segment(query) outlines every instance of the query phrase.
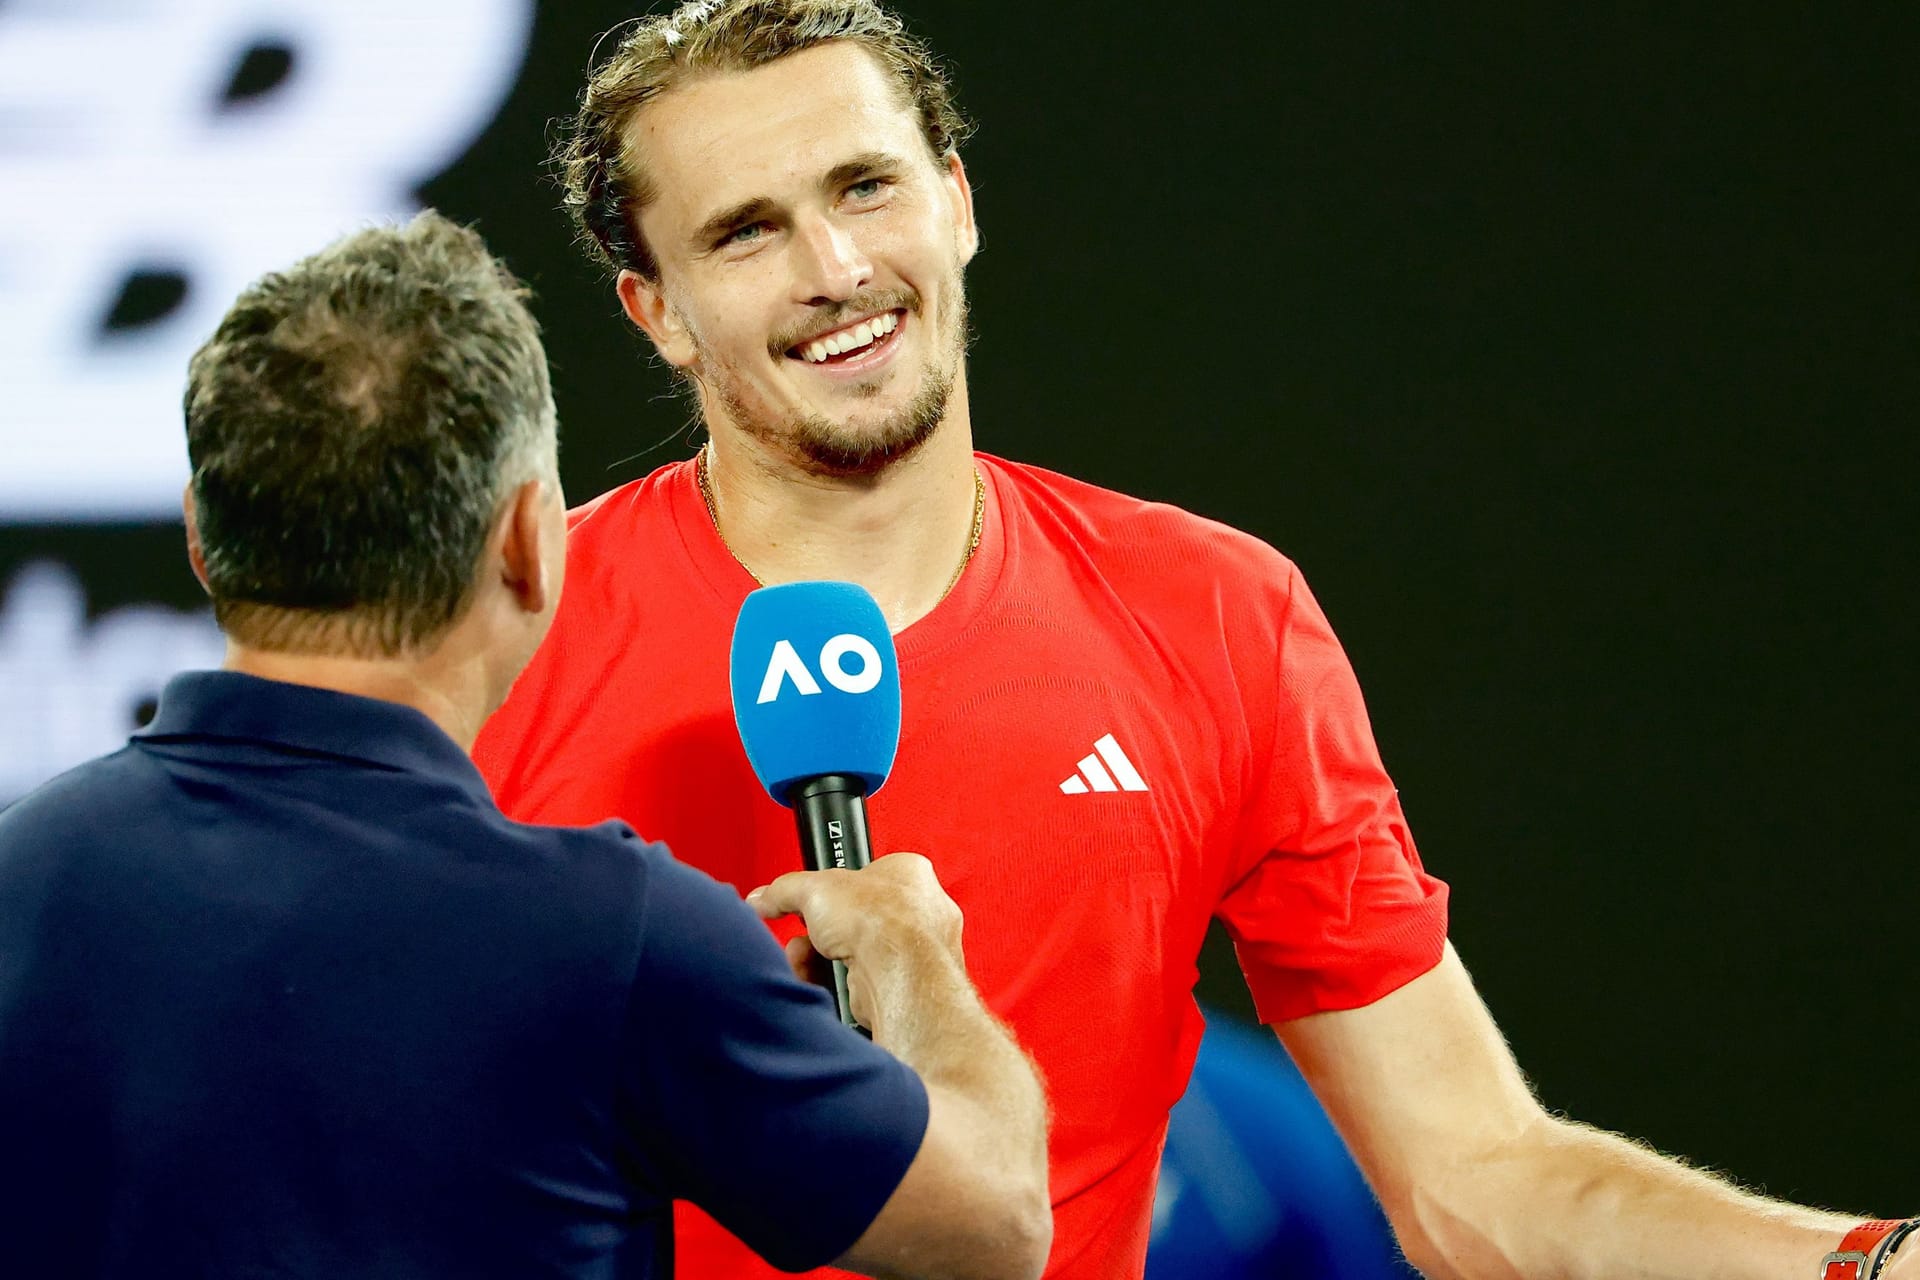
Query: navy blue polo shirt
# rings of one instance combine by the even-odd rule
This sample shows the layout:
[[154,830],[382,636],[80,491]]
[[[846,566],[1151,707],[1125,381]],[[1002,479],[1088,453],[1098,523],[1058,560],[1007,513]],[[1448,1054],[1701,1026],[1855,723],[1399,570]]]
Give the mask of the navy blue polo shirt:
[[777,944],[736,894],[615,822],[581,830],[526,826],[502,817],[469,758],[424,715],[399,705],[220,671],[171,681],[152,725],[120,752],[74,770],[0,813],[0,1275],[12,1277],[511,1278],[669,1275],[672,1198],[692,1199],[779,1267],[798,1270],[828,1262],[856,1241],[905,1174],[925,1132],[927,1095],[911,1070],[838,1024],[829,997],[793,977]]

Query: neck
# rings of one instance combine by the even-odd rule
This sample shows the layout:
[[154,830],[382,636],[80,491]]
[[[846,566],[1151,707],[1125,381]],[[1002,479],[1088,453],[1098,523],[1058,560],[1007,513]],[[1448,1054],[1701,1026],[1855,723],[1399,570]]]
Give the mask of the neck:
[[327,654],[297,654],[253,648],[229,637],[224,668],[244,674],[386,701],[414,708],[429,718],[463,749],[468,752],[492,707],[485,676],[479,665],[446,652],[445,644],[418,658],[366,658]]
[[945,595],[966,558],[973,529],[976,481],[964,380],[956,386],[944,422],[918,451],[872,475],[834,476],[810,472],[742,431],[722,425],[709,441],[708,470],[717,529],[731,552],[765,585],[824,578],[855,582],[870,591],[896,633],[928,614]]

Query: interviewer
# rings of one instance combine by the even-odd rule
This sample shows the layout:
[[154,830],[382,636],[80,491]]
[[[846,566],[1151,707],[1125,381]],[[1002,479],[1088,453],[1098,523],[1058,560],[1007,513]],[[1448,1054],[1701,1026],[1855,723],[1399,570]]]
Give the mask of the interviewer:
[[601,1277],[669,1273],[672,1199],[696,1201],[778,1265],[796,1270],[826,1263],[911,1276],[1037,1275],[1049,1242],[1042,1092],[1025,1058],[980,1003],[961,964],[959,915],[922,858],[895,854],[863,872],[794,876],[755,897],[760,912],[801,911],[820,950],[847,960],[877,1043],[850,1034],[736,895],[615,822],[584,830],[522,826],[501,816],[465,751],[546,633],[562,584],[565,530],[546,362],[520,287],[473,234],[429,213],[403,228],[365,230],[249,288],[192,362],[184,411],[193,475],[186,502],[189,552],[228,639],[226,670],[176,677],[153,722],[122,751],[71,772],[0,814],[0,1275],[24,1277]]

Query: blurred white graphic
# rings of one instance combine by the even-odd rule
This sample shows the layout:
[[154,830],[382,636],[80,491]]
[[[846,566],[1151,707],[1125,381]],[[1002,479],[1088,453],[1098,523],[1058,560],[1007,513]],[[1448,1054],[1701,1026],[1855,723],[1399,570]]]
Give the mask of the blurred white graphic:
[[0,4],[0,386],[0,522],[121,520],[176,516],[186,469],[179,405],[187,359],[247,282],[320,247],[345,229],[414,213],[418,186],[446,169],[485,129],[516,80],[531,29],[533,0],[12,0]]
[[189,614],[155,606],[128,606],[87,621],[83,587],[70,569],[50,562],[34,562],[15,574],[0,600],[0,734],[0,805],[5,805],[62,770],[122,746],[171,675],[185,669],[218,667],[225,645],[209,610]]

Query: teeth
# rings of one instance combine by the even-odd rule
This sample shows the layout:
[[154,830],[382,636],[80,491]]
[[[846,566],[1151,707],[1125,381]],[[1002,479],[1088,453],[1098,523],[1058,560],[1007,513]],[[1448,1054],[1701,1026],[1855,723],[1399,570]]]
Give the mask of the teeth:
[[800,350],[807,362],[819,363],[833,356],[862,348],[897,329],[899,321],[896,315],[890,312],[860,323],[849,329],[812,341]]

